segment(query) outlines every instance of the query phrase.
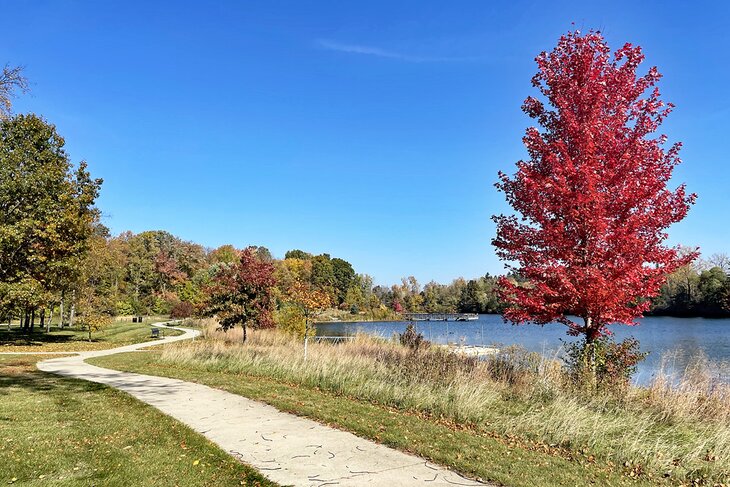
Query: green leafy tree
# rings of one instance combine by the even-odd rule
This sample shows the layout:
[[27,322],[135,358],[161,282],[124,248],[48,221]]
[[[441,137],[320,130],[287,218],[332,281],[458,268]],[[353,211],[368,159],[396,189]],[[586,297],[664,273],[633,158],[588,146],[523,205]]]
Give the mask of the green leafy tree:
[[349,290],[353,284],[355,277],[355,271],[350,263],[340,258],[332,258],[331,263],[337,304],[343,303]]
[[312,258],[311,254],[301,250],[297,249],[286,251],[285,255],[285,259],[295,259],[308,260]]
[[425,312],[432,313],[450,311],[444,308],[443,301],[443,293],[445,286],[432,281],[425,285],[422,292],[423,300],[423,307]]
[[[36,115],[30,114],[5,119],[0,122],[0,282],[7,284],[35,281],[47,293],[60,292],[78,280],[80,262],[88,248],[88,242],[95,230],[98,212],[94,205],[102,180],[91,178],[84,161],[74,168],[64,149],[65,141],[56,131],[55,127]],[[42,303],[36,303],[24,312],[33,314]]]
[[335,278],[333,265],[331,260],[329,254],[323,254],[314,257],[311,259],[312,265],[311,278],[311,282],[315,289],[319,290],[328,294],[330,298],[334,297],[335,291]]
[[727,310],[728,300],[728,292],[729,280],[727,274],[719,267],[711,267],[713,268],[701,272],[698,279],[698,288],[704,313],[702,314],[711,315],[718,315]]
[[356,313],[360,310],[363,310],[367,305],[367,303],[361,287],[357,285],[352,285],[347,292],[344,300],[344,304],[347,308]]
[[466,313],[480,313],[484,307],[485,297],[484,293],[480,287],[478,281],[471,279],[463,289],[459,301],[458,308],[459,312]]
[[13,282],[0,282],[0,319],[10,319],[14,316],[18,316],[22,322],[25,317],[24,327],[27,328],[33,324],[30,321],[31,311],[43,305],[49,298],[48,293],[40,282],[33,278],[26,275],[20,279]]

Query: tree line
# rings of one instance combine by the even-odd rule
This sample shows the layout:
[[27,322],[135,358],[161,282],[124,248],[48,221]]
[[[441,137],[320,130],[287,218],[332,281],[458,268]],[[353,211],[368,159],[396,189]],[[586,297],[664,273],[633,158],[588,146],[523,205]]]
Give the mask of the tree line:
[[723,253],[716,253],[705,259],[699,258],[687,264],[668,276],[666,283],[662,286],[659,295],[653,299],[651,308],[648,314],[657,315],[715,317],[730,317],[730,257]]
[[[77,247],[66,241],[62,246],[70,251],[66,255],[60,249],[52,250],[60,241],[47,242],[42,246],[26,245],[32,255],[15,251],[16,278],[10,279],[10,252],[3,252],[0,312],[4,319],[16,318],[30,328],[36,320],[43,325],[47,318],[60,313],[62,326],[80,319],[85,324],[102,316],[168,314],[178,318],[219,313],[223,310],[211,301],[226,273],[250,256],[270,267],[265,287],[269,287],[272,315],[287,307],[287,297],[295,286],[305,285],[325,296],[328,306],[371,319],[391,319],[404,312],[427,312],[500,313],[506,304],[499,297],[499,276],[486,275],[470,281],[460,277],[445,285],[432,281],[422,285],[412,275],[393,285],[375,285],[370,275],[356,272],[349,261],[326,254],[315,255],[301,250],[289,250],[282,259],[275,259],[267,248],[254,245],[240,251],[230,244],[211,249],[182,239],[165,231],[125,232],[114,237],[98,220],[98,211],[92,208],[74,214],[79,232],[75,237]],[[698,259],[671,274],[652,304],[649,314],[667,314],[681,316],[727,316],[730,308],[730,259],[724,254],[716,254],[706,260]],[[11,226],[4,221],[3,235],[10,233]],[[29,265],[29,261],[44,261],[44,265]],[[27,226],[27,221],[19,220],[15,226]],[[513,274],[510,279],[520,282],[519,276]],[[45,205],[32,205],[40,212]],[[96,185],[85,175],[86,184]],[[41,250],[56,257],[39,255]],[[26,219],[41,218],[28,213]]]

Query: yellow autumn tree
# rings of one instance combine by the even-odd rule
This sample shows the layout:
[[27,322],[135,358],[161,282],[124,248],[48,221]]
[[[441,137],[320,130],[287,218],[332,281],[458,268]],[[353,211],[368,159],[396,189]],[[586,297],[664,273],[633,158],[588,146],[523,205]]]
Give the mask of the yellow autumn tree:
[[295,280],[289,287],[286,294],[286,302],[298,309],[304,319],[304,359],[306,360],[307,356],[308,342],[309,337],[313,331],[313,322],[317,315],[329,307],[331,303],[330,294],[314,288],[307,282],[303,282],[299,280]]

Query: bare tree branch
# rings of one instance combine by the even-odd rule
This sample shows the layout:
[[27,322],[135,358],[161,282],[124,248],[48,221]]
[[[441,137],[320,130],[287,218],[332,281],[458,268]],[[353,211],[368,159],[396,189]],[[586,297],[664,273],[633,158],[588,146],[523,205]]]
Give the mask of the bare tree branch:
[[27,79],[23,74],[23,66],[11,67],[5,64],[0,75],[0,119],[10,116],[12,109],[12,100],[16,95],[16,90],[25,93],[29,91],[29,84]]

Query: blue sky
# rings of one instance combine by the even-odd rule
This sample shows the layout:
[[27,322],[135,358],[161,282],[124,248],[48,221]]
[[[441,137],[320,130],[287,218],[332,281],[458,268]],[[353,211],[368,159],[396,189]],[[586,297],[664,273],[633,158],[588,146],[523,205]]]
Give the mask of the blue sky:
[[277,257],[293,247],[343,257],[384,284],[412,274],[424,282],[502,272],[490,243],[495,231],[489,215],[508,211],[502,197],[493,187],[498,169],[512,172],[516,161],[526,155],[520,140],[530,121],[519,108],[530,93],[535,56],[573,27],[601,29],[614,49],[627,41],[644,46],[648,65],[656,64],[664,75],[661,90],[678,107],[663,126],[671,141],[684,141],[683,164],[674,175],[700,196],[687,219],[671,229],[672,243],[701,246],[703,253],[730,252],[728,144],[730,11],[725,2],[584,2],[455,2],[138,2],[0,1],[3,30],[0,63],[25,64],[33,92],[17,100],[16,111],[41,113],[58,127],[74,161],[86,159],[95,175],[106,179],[99,202],[111,231],[162,229],[211,247],[226,243],[266,245]]

